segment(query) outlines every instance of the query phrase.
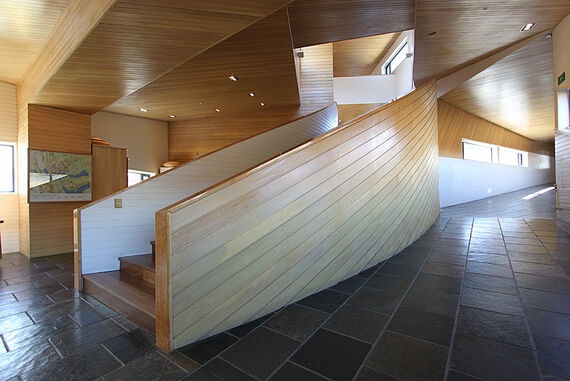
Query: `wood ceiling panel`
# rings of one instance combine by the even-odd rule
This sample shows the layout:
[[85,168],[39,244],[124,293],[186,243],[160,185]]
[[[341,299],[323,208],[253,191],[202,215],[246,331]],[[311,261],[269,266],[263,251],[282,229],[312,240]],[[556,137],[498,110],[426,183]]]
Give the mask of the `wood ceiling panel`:
[[400,35],[399,32],[375,36],[367,37],[336,42],[333,43],[334,71],[334,77],[355,76],[361,76],[370,75]]
[[[261,110],[260,102],[264,102],[267,108],[276,106],[299,105],[299,96],[288,21],[286,12],[283,8],[173,70],[145,87],[119,100],[105,109],[107,111],[130,115],[141,116],[140,107],[150,110],[143,116],[161,120],[170,120],[169,115],[175,115],[177,120],[209,117],[219,115],[247,114]],[[236,82],[228,79],[228,75],[235,75],[240,79]],[[254,97],[248,96],[251,91],[255,93]],[[217,114],[215,108],[222,110]]]
[[[419,83],[434,77],[439,78],[479,60],[507,46],[537,33],[555,27],[570,11],[570,2],[566,0],[527,0],[509,1],[487,0],[476,1],[468,0],[417,0],[416,18],[414,79]],[[536,26],[529,32],[520,32],[521,27],[530,22],[536,22]],[[431,36],[427,35],[436,32]]]
[[552,89],[553,68],[552,57],[552,41],[545,38],[539,38],[491,66],[441,97],[446,102],[457,107],[533,140],[552,141],[554,134],[554,99]]
[[19,82],[26,70],[36,58],[47,42],[53,29],[64,10],[69,0],[19,0],[17,1],[0,1],[0,58],[0,81],[16,84],[15,83]]
[[298,48],[312,45],[383,34],[406,30],[414,28],[414,0],[387,0],[383,1],[371,0],[296,0],[288,6],[291,24],[294,46]]
[[228,0],[204,1],[158,0],[120,0],[104,17],[94,30],[39,93],[32,99],[32,103],[90,114],[102,109],[116,100],[141,88],[172,69],[285,5],[290,0],[256,0],[236,2]]

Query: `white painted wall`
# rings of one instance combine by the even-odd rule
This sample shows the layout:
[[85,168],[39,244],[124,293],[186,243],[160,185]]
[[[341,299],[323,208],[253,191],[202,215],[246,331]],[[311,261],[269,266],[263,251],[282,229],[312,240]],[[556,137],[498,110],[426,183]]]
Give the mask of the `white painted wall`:
[[[554,88],[570,88],[570,51],[569,47],[570,33],[570,13],[559,23],[553,31],[553,54]],[[558,87],[557,79],[562,72],[566,72],[566,80]]]
[[[149,241],[154,240],[155,227],[154,222],[155,212],[163,208],[269,159],[274,156],[325,133],[338,125],[338,111],[335,103],[325,109],[302,119],[272,130],[180,166],[161,175],[150,179],[128,188],[110,198],[100,200],[80,210],[82,270],[84,274],[106,271],[119,270],[117,257],[150,253]],[[118,209],[114,208],[114,198],[122,198],[122,208]]]
[[[2,244],[2,250],[4,253],[19,252],[19,214],[18,197],[17,193],[0,193],[0,220],[4,220],[4,223],[0,225]],[[16,96],[16,86],[4,82],[0,82],[0,142],[11,143],[17,143],[17,119]],[[16,154],[15,158],[17,163],[18,154]]]
[[544,159],[535,157],[531,159],[529,154],[529,168],[486,163],[468,160],[443,157],[439,157],[439,186],[440,206],[445,207],[481,199],[538,185],[554,182],[554,174],[552,158],[549,158],[549,168],[540,168],[537,162]]
[[98,137],[107,141],[114,147],[127,148],[129,160],[128,168],[142,171],[158,173],[158,167],[168,160],[168,124],[167,122],[129,116],[106,112],[98,112],[92,116],[91,120],[92,136]]

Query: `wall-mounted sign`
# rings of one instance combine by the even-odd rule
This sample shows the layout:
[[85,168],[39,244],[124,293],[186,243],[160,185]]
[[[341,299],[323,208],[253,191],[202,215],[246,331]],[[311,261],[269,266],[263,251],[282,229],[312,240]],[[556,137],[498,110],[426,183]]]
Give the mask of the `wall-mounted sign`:
[[558,86],[560,86],[565,80],[565,72],[563,72],[558,78]]

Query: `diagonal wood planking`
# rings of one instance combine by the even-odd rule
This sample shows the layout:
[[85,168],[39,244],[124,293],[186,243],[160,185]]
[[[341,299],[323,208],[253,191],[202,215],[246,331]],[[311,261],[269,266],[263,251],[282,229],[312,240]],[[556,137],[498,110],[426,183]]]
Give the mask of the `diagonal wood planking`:
[[32,103],[66,109],[72,111],[91,114],[102,109],[120,98],[137,90],[200,53],[286,5],[289,0],[255,0],[244,2],[221,0],[212,2],[171,0],[119,0],[78,48],[36,96],[32,98]]
[[[169,121],[169,115],[175,115],[177,120],[218,116],[255,113],[261,109],[260,102],[264,102],[267,107],[299,105],[299,96],[287,14],[285,9],[281,9],[180,66],[143,88],[119,100],[105,109],[107,111],[140,116],[139,108],[143,107],[149,110],[144,116]],[[235,82],[228,79],[229,75],[236,75],[239,80]],[[248,96],[253,90],[255,97]],[[221,113],[216,113],[215,109],[220,109]]]
[[496,63],[444,95],[441,99],[452,105],[533,140],[546,141],[552,142],[554,135],[554,99],[552,91],[553,66],[552,55],[552,41],[543,37],[532,41],[515,52]]

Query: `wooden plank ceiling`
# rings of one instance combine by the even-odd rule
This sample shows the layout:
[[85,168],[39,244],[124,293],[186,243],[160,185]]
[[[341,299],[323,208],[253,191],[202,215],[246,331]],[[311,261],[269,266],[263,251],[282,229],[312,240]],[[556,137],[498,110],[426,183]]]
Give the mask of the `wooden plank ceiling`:
[[[286,10],[284,8],[183,64],[141,89],[117,101],[104,110],[129,115],[143,116],[163,120],[171,120],[170,115],[176,116],[176,120],[181,120],[230,114],[234,115],[255,113],[265,107],[299,105],[299,94],[289,28]],[[239,81],[232,81],[228,77],[235,74]],[[141,107],[149,110],[144,115],[139,111]]]
[[400,35],[400,32],[380,35],[335,42],[333,43],[334,77],[359,76],[370,75]]
[[53,29],[64,10],[69,0],[19,0],[17,1],[0,1],[0,81],[15,84],[20,81],[27,69],[34,61],[47,42]]
[[37,104],[90,114],[102,109],[116,100],[137,90],[200,53],[286,5],[289,0],[261,0],[241,1],[219,0],[215,1],[153,0],[119,0],[93,31],[31,102]]
[[[537,33],[555,27],[570,11],[570,0],[524,0],[510,1],[488,0],[479,1],[467,0],[416,0],[416,21],[414,71],[414,79],[419,83],[434,77],[439,78],[479,60],[507,46]],[[530,22],[537,22],[532,31],[520,32],[521,27]]]
[[288,6],[294,45],[296,48],[331,42],[395,32],[414,28],[414,0],[387,0],[383,1],[371,0],[297,0]]
[[550,39],[540,38],[531,42],[517,51],[496,63],[444,95],[442,99],[448,103],[531,139],[543,141],[552,141],[554,136],[554,115],[552,43]]

